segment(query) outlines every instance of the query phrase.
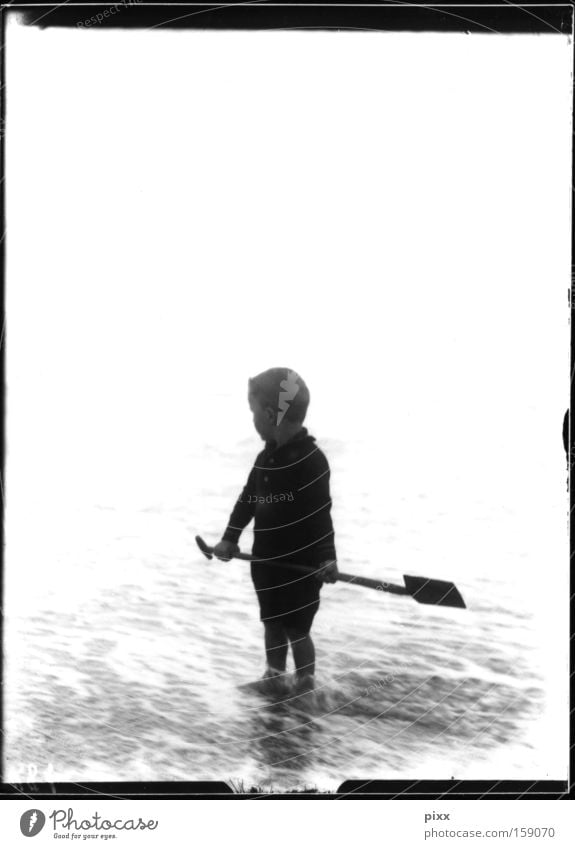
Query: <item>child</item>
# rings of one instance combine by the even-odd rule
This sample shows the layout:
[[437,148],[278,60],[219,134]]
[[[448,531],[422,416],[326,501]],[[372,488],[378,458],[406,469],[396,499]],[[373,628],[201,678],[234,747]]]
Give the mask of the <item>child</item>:
[[[280,693],[287,691],[286,668],[288,645],[291,645],[295,667],[295,688],[298,693],[312,691],[314,686],[315,651],[309,631],[318,608],[322,581],[335,582],[338,576],[333,527],[330,513],[329,466],[325,456],[303,426],[310,396],[307,386],[299,375],[285,368],[272,368],[249,380],[248,397],[256,431],[265,442],[265,448],[257,457],[246,484],[232,512],[227,529],[213,551],[220,560],[227,560],[238,551],[238,541],[243,530],[254,517],[254,540],[251,573],[260,608],[260,617],[264,625],[267,666],[264,678],[272,691]],[[281,564],[297,563],[314,567],[315,571],[305,575]]]

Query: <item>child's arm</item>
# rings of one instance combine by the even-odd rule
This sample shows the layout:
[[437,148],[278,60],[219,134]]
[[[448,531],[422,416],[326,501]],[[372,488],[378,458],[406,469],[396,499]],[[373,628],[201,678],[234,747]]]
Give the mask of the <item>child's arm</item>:
[[241,533],[254,516],[255,510],[255,493],[255,467],[250,473],[246,484],[232,511],[227,527],[220,542],[214,547],[214,554],[220,559],[227,560],[239,550],[238,543]]

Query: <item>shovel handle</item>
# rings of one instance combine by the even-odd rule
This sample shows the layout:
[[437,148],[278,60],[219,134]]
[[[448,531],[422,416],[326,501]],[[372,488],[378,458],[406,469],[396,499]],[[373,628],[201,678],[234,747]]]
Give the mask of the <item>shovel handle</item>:
[[[337,580],[343,582],[400,595],[410,595],[409,591],[403,586],[360,576],[339,572]],[[308,574],[313,574],[319,570],[309,566],[293,563],[286,563],[282,562],[281,565],[286,566],[298,572]],[[196,536],[196,543],[200,549],[208,559],[212,559],[213,555],[213,547],[209,546],[205,542],[200,536]],[[229,559],[237,559],[250,562],[257,562],[257,558],[254,558],[250,555],[239,552]]]

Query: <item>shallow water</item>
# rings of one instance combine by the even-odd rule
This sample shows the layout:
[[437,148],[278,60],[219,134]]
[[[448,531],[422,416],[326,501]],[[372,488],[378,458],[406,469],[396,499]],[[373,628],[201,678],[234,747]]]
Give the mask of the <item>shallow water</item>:
[[[212,445],[184,457],[175,483],[151,474],[145,485],[125,491],[94,473],[83,489],[56,500],[51,512],[44,501],[27,498],[25,526],[9,519],[24,505],[15,490],[9,505],[6,568],[6,781],[226,780],[239,787],[335,789],[346,778],[503,778],[550,777],[553,761],[547,744],[549,701],[537,614],[537,588],[524,579],[538,553],[522,528],[529,504],[510,508],[418,490],[405,474],[388,468],[386,492],[376,499],[357,470],[357,451],[322,440],[333,467],[334,516],[340,569],[399,582],[403,571],[455,581],[468,604],[468,610],[439,609],[343,583],[324,587],[314,630],[318,665],[316,705],[303,710],[289,700],[280,703],[238,687],[263,672],[262,633],[246,564],[207,562],[194,545],[196,532],[215,543],[258,445],[246,440],[224,452]],[[241,545],[247,551],[251,538],[247,531]]]

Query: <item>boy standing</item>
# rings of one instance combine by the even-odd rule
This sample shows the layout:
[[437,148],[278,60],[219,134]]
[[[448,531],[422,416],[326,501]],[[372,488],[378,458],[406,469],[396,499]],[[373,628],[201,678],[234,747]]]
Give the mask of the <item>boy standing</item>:
[[[288,645],[291,645],[296,670],[295,692],[306,692],[314,689],[315,652],[310,633],[312,623],[319,606],[321,581],[335,582],[338,576],[329,490],[330,471],[327,459],[303,425],[310,397],[307,386],[298,374],[286,368],[273,368],[249,380],[248,398],[256,430],[265,443],[265,448],[257,457],[241,495],[233,509],[226,531],[213,552],[219,559],[226,560],[238,551],[238,541],[243,530],[254,517],[254,540],[251,573],[260,608],[260,617],[264,625],[267,666],[264,678],[269,680],[270,689],[280,693],[287,689],[286,668]],[[281,563],[293,562],[313,567],[314,573],[302,575]]]

